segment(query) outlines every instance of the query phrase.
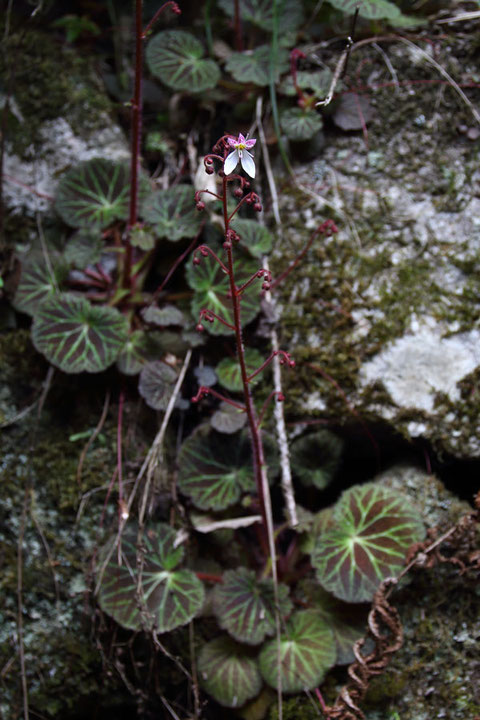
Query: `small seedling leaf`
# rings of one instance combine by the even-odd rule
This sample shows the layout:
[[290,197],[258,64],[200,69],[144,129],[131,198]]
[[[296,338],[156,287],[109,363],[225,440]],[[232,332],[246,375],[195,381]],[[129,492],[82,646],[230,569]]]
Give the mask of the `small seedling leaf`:
[[140,373],[139,388],[139,392],[147,404],[154,409],[159,410],[166,410],[169,400],[170,400],[177,377],[177,372],[170,366],[163,362],[158,360],[154,360],[144,365]]
[[[270,32],[273,30],[274,22],[274,11],[271,0],[243,0],[239,5],[241,19],[252,23]],[[298,0],[284,0],[279,4],[278,17],[278,23],[280,34],[297,29],[303,21],[304,17],[302,5]],[[219,0],[218,4],[229,17],[234,18],[235,8],[234,0]]]
[[[230,55],[227,61],[225,68],[233,77],[237,81],[243,83],[252,83],[258,86],[267,86],[270,81],[270,60],[271,50],[269,45],[264,45],[257,47],[254,51],[235,52]],[[279,49],[275,72],[275,80],[278,80],[280,74],[286,71],[288,67],[288,52],[283,49]]]
[[280,119],[280,124],[283,130],[289,139],[295,141],[303,141],[310,140],[323,126],[322,117],[313,109],[303,109],[298,107],[296,108],[290,108],[282,112]]

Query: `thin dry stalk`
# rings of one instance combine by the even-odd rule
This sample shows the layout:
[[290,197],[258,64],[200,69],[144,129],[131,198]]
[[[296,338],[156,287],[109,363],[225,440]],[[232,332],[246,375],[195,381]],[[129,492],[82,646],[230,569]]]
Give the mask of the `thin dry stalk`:
[[101,415],[96,427],[81,452],[77,468],[76,479],[79,486],[81,485],[82,471],[86,456],[91,446],[100,433],[106,420],[110,399],[110,391],[107,390]]

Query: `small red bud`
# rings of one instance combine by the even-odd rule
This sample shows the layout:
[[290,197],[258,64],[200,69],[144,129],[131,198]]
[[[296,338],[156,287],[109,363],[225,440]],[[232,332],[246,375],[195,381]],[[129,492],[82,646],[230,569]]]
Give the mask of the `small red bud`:
[[289,363],[290,368],[295,368],[296,364],[297,363],[293,360],[290,360]]
[[193,259],[193,264],[195,265],[199,265],[200,263],[200,259],[196,256],[194,256]]
[[234,192],[234,194],[237,198],[241,198],[243,195],[243,190],[240,188],[236,188]]
[[207,166],[206,168],[205,166],[205,172],[210,175],[214,174],[214,169],[211,167]]
[[223,248],[226,250],[230,250],[232,247],[232,246],[231,242],[227,241],[226,240],[223,244]]
[[203,324],[199,323],[196,326],[196,330],[199,332],[203,332],[204,330]]
[[196,207],[198,211],[201,211],[205,209],[205,203],[202,201],[200,201],[196,203]]
[[267,282],[264,282],[262,285],[262,289],[266,291],[270,290],[271,284]]
[[285,395],[284,397],[283,393],[278,393],[277,398],[277,399],[279,402],[283,402],[285,399]]
[[260,212],[262,209],[262,205],[258,202],[254,204],[254,210],[258,212]]
[[251,197],[247,197],[245,201],[248,205],[251,205],[253,201]]
[[245,181],[243,185],[244,188],[247,189],[250,187],[250,183],[249,181]]
[[204,161],[204,164],[209,166],[213,165],[213,159],[210,157],[206,157]]

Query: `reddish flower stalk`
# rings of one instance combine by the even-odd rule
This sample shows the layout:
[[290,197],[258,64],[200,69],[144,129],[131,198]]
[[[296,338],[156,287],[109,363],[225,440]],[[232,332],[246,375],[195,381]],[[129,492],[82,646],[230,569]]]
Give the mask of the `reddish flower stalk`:
[[221,394],[209,387],[205,386],[200,386],[195,396],[191,398],[191,401],[196,403],[204,397],[210,394],[224,402],[238,409],[243,412],[246,412],[246,407],[232,400]]
[[[250,182],[228,170],[234,171],[234,162],[230,159],[228,166],[224,163],[227,157],[231,157],[232,145],[241,161],[240,150],[253,147],[255,141],[246,139],[241,135],[232,142],[233,135],[225,135],[214,145],[214,151],[224,155],[206,155],[205,166],[208,173],[213,173],[213,159],[222,160],[224,172],[222,178],[222,196],[225,240],[223,246],[226,253],[226,263],[222,262],[207,246],[200,246],[193,260],[196,265],[200,262],[200,257],[209,254],[218,262],[228,277],[233,315],[233,326],[207,309],[203,309],[200,314],[200,320],[205,319],[210,322],[215,317],[234,330],[244,398],[244,406],[239,405],[223,397],[221,399],[243,410],[247,416],[252,445],[254,475],[263,521],[263,531],[266,532],[268,526],[266,505],[263,487],[263,469],[266,463],[260,429],[260,424],[265,412],[267,403],[276,393],[272,393],[264,406],[258,420],[249,382],[271,361],[273,354],[264,362],[260,369],[249,376],[246,367],[241,314],[241,299],[243,291],[256,279],[264,279],[263,289],[270,285],[271,277],[270,272],[261,268],[241,286],[237,285],[235,275],[234,250],[234,242],[239,237],[230,226],[231,220],[243,203],[252,204],[255,210],[261,210],[260,198],[256,193],[250,192],[240,200],[233,212],[229,215],[227,207],[228,181],[240,180],[240,186],[233,194],[239,198]],[[254,177],[255,169],[252,165],[253,157],[249,156],[248,162],[241,163],[244,170]],[[209,388],[201,387],[194,399],[198,400],[205,394],[220,395]],[[287,352],[279,351],[283,356],[283,360],[293,367],[295,363]],[[198,208],[199,197],[197,193],[195,200]],[[202,329],[201,321],[197,328]]]

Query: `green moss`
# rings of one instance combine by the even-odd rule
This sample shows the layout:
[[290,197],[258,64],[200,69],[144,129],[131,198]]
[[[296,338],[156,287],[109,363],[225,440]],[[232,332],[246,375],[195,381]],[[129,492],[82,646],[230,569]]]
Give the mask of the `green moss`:
[[5,52],[0,55],[0,73],[7,87],[12,83],[12,95],[24,119],[21,123],[13,123],[9,128],[8,139],[15,153],[22,156],[31,151],[31,147],[40,141],[39,130],[44,122],[68,115],[74,131],[81,134],[94,128],[102,111],[110,111],[111,104],[95,78],[90,61],[68,46],[57,43],[51,35],[37,30],[22,30],[7,37]]

